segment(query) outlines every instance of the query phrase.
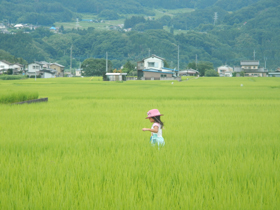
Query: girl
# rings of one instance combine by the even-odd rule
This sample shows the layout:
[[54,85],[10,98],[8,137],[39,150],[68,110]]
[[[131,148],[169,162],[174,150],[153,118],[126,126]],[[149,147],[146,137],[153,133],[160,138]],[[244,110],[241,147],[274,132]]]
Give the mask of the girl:
[[151,133],[150,141],[152,145],[158,144],[158,146],[162,146],[165,144],[164,139],[162,136],[162,133],[163,123],[160,119],[160,115],[161,117],[162,115],[157,109],[153,109],[149,111],[148,111],[146,119],[149,119],[152,124],[153,122],[151,129],[147,128],[143,128],[142,131],[150,131]]

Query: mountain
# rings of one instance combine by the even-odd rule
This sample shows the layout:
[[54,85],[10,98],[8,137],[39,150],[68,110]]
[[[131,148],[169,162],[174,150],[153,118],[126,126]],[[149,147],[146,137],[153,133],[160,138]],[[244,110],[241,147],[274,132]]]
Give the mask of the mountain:
[[[211,61],[216,67],[223,64],[238,65],[240,60],[247,59],[253,59],[253,52],[255,51],[256,59],[260,60],[263,66],[265,59],[270,70],[279,67],[280,49],[280,8],[278,0],[239,0],[235,1],[221,0],[137,0],[98,0],[83,0],[77,1],[67,0],[16,0],[8,1],[0,0],[0,20],[5,23],[9,22],[20,23],[29,23],[50,26],[55,21],[74,21],[76,17],[82,13],[93,14],[97,15],[105,11],[113,11],[120,15],[127,14],[134,14],[134,17],[126,18],[126,25],[132,28],[132,32],[99,30],[93,28],[83,29],[61,29],[59,34],[51,33],[47,27],[28,31],[28,33],[20,32],[13,34],[0,34],[0,45],[2,49],[16,57],[21,57],[29,62],[36,60],[46,60],[59,62],[65,66],[69,66],[70,48],[73,44],[73,67],[78,66],[80,62],[89,57],[104,58],[107,51],[115,69],[118,68],[128,60],[135,62],[147,56],[149,52],[165,58],[172,68],[176,67],[177,59],[177,45],[180,45],[180,67],[184,68],[196,59],[196,54],[200,61]],[[166,11],[166,15],[159,18],[147,19],[145,16],[154,14],[154,9],[175,8],[193,8],[193,12],[170,15]],[[217,17],[214,22],[215,12]],[[7,8],[14,8],[13,11]]]

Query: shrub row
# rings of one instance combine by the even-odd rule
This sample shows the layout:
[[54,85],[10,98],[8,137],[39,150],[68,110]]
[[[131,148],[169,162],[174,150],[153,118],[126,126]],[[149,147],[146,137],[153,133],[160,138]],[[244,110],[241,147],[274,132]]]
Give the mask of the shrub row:
[[1,75],[0,78],[2,80],[16,80],[25,79],[28,77],[25,75]]
[[1,95],[0,98],[0,103],[8,104],[9,103],[14,103],[18,102],[31,100],[38,99],[39,95],[38,93],[34,92],[17,92],[19,93],[14,93],[5,95]]

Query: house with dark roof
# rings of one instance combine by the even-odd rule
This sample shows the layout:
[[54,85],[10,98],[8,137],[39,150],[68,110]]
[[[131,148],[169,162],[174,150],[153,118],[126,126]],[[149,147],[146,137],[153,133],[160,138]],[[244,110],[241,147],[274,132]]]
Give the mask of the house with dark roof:
[[277,69],[277,70],[273,72],[269,72],[268,75],[270,77],[280,77],[280,68]]
[[262,67],[260,67],[260,62],[255,60],[247,60],[243,61],[240,61],[240,66],[236,67],[235,65],[234,69],[234,73],[235,71],[237,77],[239,77],[243,72],[245,77],[267,77],[268,73],[268,70]]
[[164,67],[164,61],[165,59],[160,57],[153,54],[153,55],[146,58],[138,62],[137,63],[137,73],[138,79],[147,80],[158,80],[175,79],[179,78],[178,71],[178,70]]

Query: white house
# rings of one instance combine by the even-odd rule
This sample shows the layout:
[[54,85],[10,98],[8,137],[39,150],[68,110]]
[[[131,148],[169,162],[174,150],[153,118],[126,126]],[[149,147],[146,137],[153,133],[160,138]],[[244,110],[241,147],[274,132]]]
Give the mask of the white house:
[[218,68],[217,70],[221,78],[222,77],[232,77],[233,69],[233,68],[227,65],[222,66],[218,67]]
[[3,60],[1,61],[0,62],[0,69],[1,73],[3,73],[7,71],[9,68],[10,70],[13,64],[12,64],[7,61]]
[[19,72],[19,71],[23,71],[24,70],[24,66],[21,64],[15,63],[17,64],[12,64],[7,61],[3,60],[1,61],[0,62],[0,74],[3,73],[7,72],[8,69],[12,69],[13,70],[13,74],[15,74]]
[[158,56],[154,55],[151,56],[146,58],[145,58],[137,63],[137,73],[138,79],[152,80],[171,79],[178,77],[178,70],[167,68],[164,67],[164,59]]
[[39,71],[43,69],[42,66],[42,64],[36,63],[37,62],[28,64],[27,71],[27,75],[35,75],[36,72],[36,75],[39,75]]

